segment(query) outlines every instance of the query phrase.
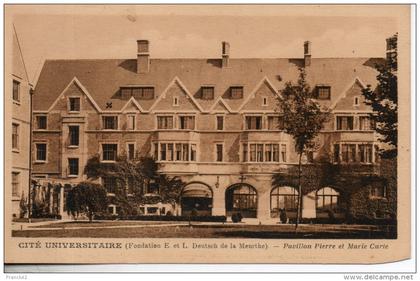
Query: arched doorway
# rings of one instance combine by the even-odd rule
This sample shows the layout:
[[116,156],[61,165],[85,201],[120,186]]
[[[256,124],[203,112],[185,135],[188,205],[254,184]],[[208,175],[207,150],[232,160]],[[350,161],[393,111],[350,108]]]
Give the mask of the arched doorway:
[[296,217],[298,201],[299,197],[298,196],[298,192],[295,187],[285,186],[277,187],[272,189],[270,196],[270,203],[271,217],[279,217],[280,211],[281,209],[285,209],[286,213],[287,213],[288,217]]
[[181,194],[181,205],[182,215],[186,215],[186,216],[190,215],[195,209],[196,214],[200,216],[210,216],[212,212],[213,193],[210,187],[203,183],[193,182],[185,186]]
[[336,215],[341,216],[343,212],[341,196],[340,192],[333,188],[329,187],[325,187],[320,189],[316,193],[316,211],[317,217],[321,218],[323,217],[328,218],[331,212]]
[[257,218],[257,193],[254,187],[248,184],[240,183],[230,186],[226,191],[225,198],[225,202],[226,212],[227,216],[231,216],[234,213],[241,213],[242,217],[247,218]]

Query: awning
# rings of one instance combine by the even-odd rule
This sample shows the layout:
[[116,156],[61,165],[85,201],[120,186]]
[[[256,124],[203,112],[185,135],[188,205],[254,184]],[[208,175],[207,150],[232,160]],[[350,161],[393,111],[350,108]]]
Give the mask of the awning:
[[192,183],[194,184],[190,184],[185,187],[182,193],[182,197],[200,197],[211,198],[212,196],[212,192],[209,187],[205,186],[207,185],[196,183]]

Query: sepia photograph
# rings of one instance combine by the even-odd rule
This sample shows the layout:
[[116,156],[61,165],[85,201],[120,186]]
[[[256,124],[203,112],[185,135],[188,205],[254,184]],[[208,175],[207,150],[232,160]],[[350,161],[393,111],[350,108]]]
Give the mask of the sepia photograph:
[[[204,252],[243,249],[233,261],[278,262],[286,257],[274,256],[274,251],[299,251],[295,258],[305,260],[305,250],[319,256],[328,251],[329,258],[348,255],[355,262],[373,262],[382,259],[409,257],[410,235],[410,7],[378,5],[352,6],[212,5],[5,5],[5,190],[6,258],[10,263],[37,262],[34,252],[64,251],[38,260],[52,262],[56,255],[67,255],[63,249],[89,250],[88,256],[100,253],[101,249],[144,249],[161,252],[149,260],[155,262],[161,254],[165,261],[176,262],[176,255],[164,255],[165,249]],[[105,258],[114,262],[148,261],[145,252],[130,253],[135,259],[125,258],[118,256]],[[102,262],[101,258],[88,260],[71,254],[64,262]],[[266,258],[259,260],[250,251],[267,250]],[[215,257],[200,257],[211,262],[227,262]]]

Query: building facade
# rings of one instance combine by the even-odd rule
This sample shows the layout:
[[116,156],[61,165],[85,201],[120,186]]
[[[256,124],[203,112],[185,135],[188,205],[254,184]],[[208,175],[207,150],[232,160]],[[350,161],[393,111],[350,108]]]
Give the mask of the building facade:
[[6,114],[6,118],[11,117],[10,124],[10,128],[11,136],[9,136],[10,142],[6,140],[6,151],[11,151],[11,181],[10,188],[6,189],[12,200],[12,212],[13,217],[26,216],[27,212],[24,207],[28,199],[28,193],[30,182],[30,167],[31,163],[30,159],[31,109],[31,92],[32,86],[29,80],[25,66],[17,34],[13,26],[11,34],[12,37],[10,46],[11,50],[11,60],[6,81],[7,88],[5,98],[7,110],[11,110],[10,114]]
[[[374,58],[312,58],[310,41],[304,43],[303,58],[255,59],[238,59],[230,57],[230,45],[226,42],[222,42],[222,57],[214,59],[151,59],[148,40],[138,40],[137,45],[137,59],[61,60],[46,60],[35,89],[33,108],[33,176],[38,179],[74,183],[84,180],[83,169],[88,159],[96,155],[104,162],[114,162],[123,153],[129,158],[151,155],[160,163],[160,171],[171,176],[178,176],[187,183],[182,193],[181,213],[187,214],[194,209],[200,214],[229,216],[238,211],[244,216],[264,220],[279,217],[279,209],[286,209],[292,217],[295,212],[298,197],[296,185],[290,184],[273,186],[273,175],[288,174],[299,162],[292,138],[282,130],[282,118],[279,113],[280,92],[287,81],[297,81],[300,68],[304,68],[315,97],[322,106],[331,110],[333,116],[317,139],[317,150],[304,156],[304,163],[308,168],[320,159],[327,159],[329,163],[357,167],[357,175],[376,175],[378,142],[369,117],[372,109],[365,105],[361,90],[368,84],[375,86],[377,73],[373,65],[382,59]],[[303,195],[303,218],[314,218],[332,210],[339,213],[344,201],[345,186],[321,185]],[[111,178],[103,178],[101,181],[111,195],[117,182]],[[383,191],[375,189],[366,196],[385,196]]]

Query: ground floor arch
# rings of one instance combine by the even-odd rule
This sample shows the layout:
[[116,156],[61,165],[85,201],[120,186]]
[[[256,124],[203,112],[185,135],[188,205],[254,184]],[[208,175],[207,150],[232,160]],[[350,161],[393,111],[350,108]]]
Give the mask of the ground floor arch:
[[225,201],[226,215],[230,216],[235,213],[241,213],[242,217],[247,218],[257,218],[258,198],[256,189],[252,186],[248,184],[243,183],[239,183],[233,185],[226,189],[225,197]]
[[271,217],[279,217],[281,211],[285,211],[289,217],[296,217],[297,210],[299,198],[298,192],[296,188],[288,186],[279,186],[281,187],[276,187],[271,190],[270,197],[270,209]]
[[182,215],[189,215],[194,214],[201,216],[208,216],[212,215],[213,201],[213,192],[211,188],[207,185],[203,183],[199,182],[193,182],[186,185],[183,189],[181,195],[181,211]]
[[344,212],[344,207],[342,195],[339,190],[332,187],[322,187],[316,191],[316,215],[318,218],[334,216],[341,216]]

